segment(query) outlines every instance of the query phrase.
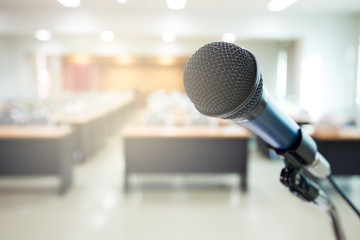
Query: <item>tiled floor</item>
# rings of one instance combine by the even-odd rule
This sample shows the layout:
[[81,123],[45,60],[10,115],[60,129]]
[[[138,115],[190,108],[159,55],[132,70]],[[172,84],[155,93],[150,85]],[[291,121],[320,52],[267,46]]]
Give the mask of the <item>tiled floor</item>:
[[[59,196],[56,191],[57,179],[0,179],[0,240],[110,240],[114,239],[135,240],[237,240],[241,239],[252,240],[288,240],[335,239],[326,215],[311,205],[303,202],[294,197],[278,181],[280,171],[283,166],[281,161],[266,160],[253,149],[250,155],[249,178],[249,192],[245,194],[238,191],[238,179],[234,176],[154,176],[135,176],[131,178],[132,188],[128,195],[122,194],[122,170],[124,166],[121,147],[121,140],[117,137],[112,137],[107,142],[104,148],[88,161],[76,166],[74,184],[67,194]],[[331,193],[340,213],[341,220],[348,240],[360,240],[360,221],[335,194]],[[358,192],[353,188],[352,197],[360,205],[360,188],[356,178]]]

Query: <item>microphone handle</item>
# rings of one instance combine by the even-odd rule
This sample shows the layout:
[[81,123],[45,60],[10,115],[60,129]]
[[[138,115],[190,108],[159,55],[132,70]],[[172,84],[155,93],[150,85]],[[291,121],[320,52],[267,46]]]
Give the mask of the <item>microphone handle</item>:
[[247,128],[253,132],[262,139],[273,148],[276,150],[284,151],[290,149],[299,138],[299,125],[282,111],[276,105],[271,98],[264,89],[263,95],[257,107],[254,111],[251,116],[249,116],[244,120],[240,120],[240,124]]

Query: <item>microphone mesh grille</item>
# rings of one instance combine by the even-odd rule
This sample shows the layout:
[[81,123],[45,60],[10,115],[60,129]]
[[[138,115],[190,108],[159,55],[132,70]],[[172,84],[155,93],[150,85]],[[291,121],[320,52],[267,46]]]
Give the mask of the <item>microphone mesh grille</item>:
[[[224,42],[213,42],[202,47],[192,55],[185,68],[184,75],[184,86],[188,96],[199,111],[206,115],[215,116],[229,113],[243,104],[247,102],[244,106],[236,112],[233,116],[239,117],[243,114],[252,111],[260,100],[262,93],[262,81],[258,86],[254,96],[252,96],[257,79],[257,66],[256,61],[252,54],[246,50],[239,47],[233,44]],[[227,118],[236,118],[229,115]]]
[[251,98],[247,104],[242,108],[237,111],[231,115],[224,118],[225,119],[236,119],[241,117],[245,114],[249,113],[250,112],[256,107],[262,97],[263,87],[262,77],[258,86],[255,93]]

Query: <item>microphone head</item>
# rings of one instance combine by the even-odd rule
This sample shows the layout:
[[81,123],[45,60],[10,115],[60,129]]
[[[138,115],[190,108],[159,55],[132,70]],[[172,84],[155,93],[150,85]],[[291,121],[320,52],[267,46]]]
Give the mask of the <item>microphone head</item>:
[[233,44],[224,42],[213,42],[202,47],[192,55],[187,64],[184,71],[184,84],[185,90],[188,96],[200,113],[209,116],[227,119],[232,119],[241,118],[254,110],[257,105],[260,101],[263,92],[262,79],[257,66],[257,62],[253,54],[248,51]]

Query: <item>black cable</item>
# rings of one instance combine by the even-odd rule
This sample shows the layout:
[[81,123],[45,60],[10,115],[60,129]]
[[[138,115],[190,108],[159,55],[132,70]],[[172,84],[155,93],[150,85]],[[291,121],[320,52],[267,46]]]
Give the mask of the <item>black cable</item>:
[[358,216],[359,218],[360,216],[360,212],[351,200],[343,190],[339,184],[336,181],[333,175],[330,175],[328,178],[330,182],[335,189],[343,198],[350,206],[356,213]]

